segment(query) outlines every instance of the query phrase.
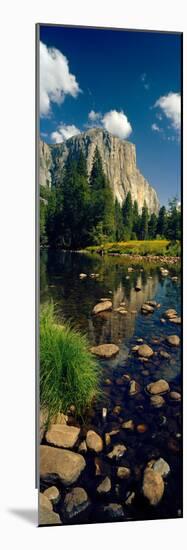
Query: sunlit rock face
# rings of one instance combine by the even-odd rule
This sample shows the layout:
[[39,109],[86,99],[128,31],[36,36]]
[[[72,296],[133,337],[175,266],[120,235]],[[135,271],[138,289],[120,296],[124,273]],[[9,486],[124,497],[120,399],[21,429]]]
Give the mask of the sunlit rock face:
[[40,150],[41,182],[42,185],[48,185],[49,173],[51,174],[51,182],[55,185],[62,181],[64,170],[69,152],[72,158],[78,158],[79,152],[82,151],[87,160],[87,165],[88,175],[90,175],[92,167],[96,146],[101,156],[104,171],[107,177],[115,198],[122,204],[128,192],[131,191],[132,201],[137,200],[139,211],[141,211],[145,200],[150,213],[157,213],[159,208],[159,201],[156,192],[146,180],[137,168],[136,161],[136,146],[128,141],[121,140],[108,132],[100,128],[93,128],[69,139],[61,144],[53,145],[41,144]]

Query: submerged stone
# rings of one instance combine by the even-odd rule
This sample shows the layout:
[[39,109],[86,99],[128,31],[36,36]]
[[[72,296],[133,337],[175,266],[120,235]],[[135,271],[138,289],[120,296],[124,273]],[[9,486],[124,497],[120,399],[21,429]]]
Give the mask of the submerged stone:
[[102,358],[110,358],[117,354],[119,352],[119,348],[117,345],[113,344],[100,344],[102,345],[94,346],[90,349],[91,353],[92,353]]
[[141,357],[146,358],[150,358],[154,353],[151,347],[146,344],[143,344],[138,347],[138,355]]
[[109,477],[107,476],[101,483],[97,488],[97,492],[100,494],[104,494],[109,492],[111,489],[111,481]]
[[170,388],[168,382],[163,379],[158,380],[147,385],[147,388],[146,388],[149,393],[153,395],[157,395],[168,392]]
[[90,429],[87,433],[86,438],[86,444],[88,448],[89,449],[95,452],[101,452],[103,449],[103,442],[101,436],[96,433],[95,431],[91,430]]
[[164,484],[162,476],[151,468],[147,467],[144,472],[143,483],[143,492],[144,496],[149,500],[150,505],[154,506],[158,505],[158,504],[162,498],[164,493]]
[[87,509],[89,505],[89,501],[88,496],[85,490],[81,487],[75,487],[67,494],[64,500],[64,503],[63,510],[66,520],[71,520],[75,518]]
[[169,335],[171,336],[167,336],[166,339],[167,343],[171,346],[179,346],[180,342],[180,339],[178,335]]
[[100,302],[94,306],[93,311],[93,313],[94,315],[104,311],[112,309],[112,301],[110,300],[105,300],[104,302]]

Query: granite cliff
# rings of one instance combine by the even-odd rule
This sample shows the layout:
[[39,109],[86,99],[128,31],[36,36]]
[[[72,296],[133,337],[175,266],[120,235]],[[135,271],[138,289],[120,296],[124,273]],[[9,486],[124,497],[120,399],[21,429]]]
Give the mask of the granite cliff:
[[77,135],[60,144],[52,145],[48,145],[42,141],[40,144],[40,185],[47,186],[56,185],[62,180],[68,154],[71,153],[72,158],[77,158],[81,149],[87,160],[87,167],[89,176],[92,168],[94,153],[97,146],[101,156],[104,170],[109,182],[115,198],[122,204],[128,192],[131,191],[132,201],[137,200],[139,209],[141,211],[145,199],[150,213],[154,212],[157,213],[159,208],[159,201],[155,189],[151,186],[138,169],[136,163],[136,146],[128,141],[124,141],[114,136],[108,132],[100,128],[94,128]]

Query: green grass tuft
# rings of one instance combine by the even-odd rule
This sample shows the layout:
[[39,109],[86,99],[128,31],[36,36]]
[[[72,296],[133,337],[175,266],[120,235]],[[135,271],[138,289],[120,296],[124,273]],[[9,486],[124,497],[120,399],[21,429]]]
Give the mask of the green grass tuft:
[[83,416],[88,408],[99,394],[100,373],[98,363],[89,350],[89,344],[85,336],[80,333],[66,324],[62,326],[58,324],[55,318],[53,303],[42,307],[40,319],[40,397],[41,407],[47,408],[50,416],[54,415],[60,412],[66,413],[69,406],[73,404],[76,408],[76,415]]

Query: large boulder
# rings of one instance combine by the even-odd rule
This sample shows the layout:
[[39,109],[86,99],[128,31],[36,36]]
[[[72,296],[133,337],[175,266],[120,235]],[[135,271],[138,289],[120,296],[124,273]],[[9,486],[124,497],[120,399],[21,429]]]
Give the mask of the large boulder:
[[164,484],[163,479],[160,473],[155,471],[151,468],[147,467],[144,472],[143,483],[143,492],[144,496],[148,499],[149,503],[153,506],[155,506],[159,503],[163,496],[164,492]]
[[81,455],[68,450],[60,449],[44,445],[40,445],[40,473],[41,477],[46,477],[56,475],[61,479],[62,483],[66,486],[70,485],[75,482],[79,477],[81,473],[84,469],[86,465],[84,457]]
[[72,448],[75,444],[77,441],[80,431],[80,429],[76,427],[72,426],[68,426],[64,424],[52,424],[47,432],[45,437],[47,442],[54,445],[58,447],[68,448]]
[[168,382],[163,379],[161,379],[159,380],[151,383],[147,385],[147,388],[146,388],[149,394],[150,393],[152,395],[159,395],[168,392],[170,388]]
[[119,348],[117,345],[113,344],[100,344],[102,345],[94,346],[90,349],[91,353],[92,353],[102,358],[110,358],[114,356],[119,352]]
[[99,434],[92,430],[90,430],[87,432],[86,439],[86,444],[89,450],[96,452],[101,452],[103,449],[103,443],[102,439]]
[[112,301],[110,300],[105,300],[104,302],[100,302],[94,306],[92,313],[94,314],[94,315],[102,312],[108,310],[112,309]]

